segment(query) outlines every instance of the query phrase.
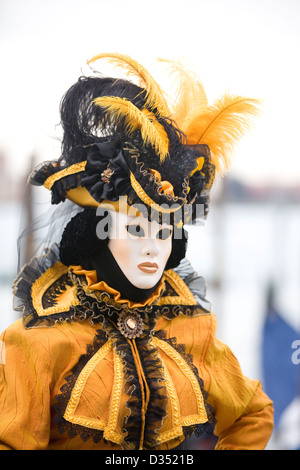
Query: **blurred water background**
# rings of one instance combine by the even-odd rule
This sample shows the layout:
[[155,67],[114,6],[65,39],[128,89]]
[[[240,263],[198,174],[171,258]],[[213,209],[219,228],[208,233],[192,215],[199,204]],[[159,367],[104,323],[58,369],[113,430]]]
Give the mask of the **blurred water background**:
[[[298,141],[300,93],[299,86],[300,6],[298,0],[190,0],[180,1],[148,2],[136,1],[56,0],[41,2],[34,0],[0,0],[0,55],[1,59],[0,124],[0,332],[19,317],[13,310],[11,285],[17,273],[17,239],[21,226],[49,208],[49,196],[43,188],[31,194],[26,185],[26,179],[34,164],[59,157],[57,131],[59,102],[62,95],[80,74],[84,61],[96,53],[117,51],[131,55],[147,66],[158,56],[179,58],[187,56],[207,87],[208,97],[217,96],[230,86],[234,92],[264,98],[264,116],[250,136],[238,147],[232,170],[222,179],[218,180],[213,190],[209,217],[204,226],[189,228],[189,243],[187,256],[197,272],[205,277],[207,284],[207,296],[218,319],[217,336],[227,343],[238,358],[244,374],[261,380],[267,392],[274,401],[276,412],[276,427],[267,449],[300,449],[300,355],[295,348],[300,340],[300,160]],[[211,448],[212,442],[208,440],[200,444],[190,441],[195,448]],[[150,34],[153,28],[161,33]],[[149,25],[145,30],[145,17]]]

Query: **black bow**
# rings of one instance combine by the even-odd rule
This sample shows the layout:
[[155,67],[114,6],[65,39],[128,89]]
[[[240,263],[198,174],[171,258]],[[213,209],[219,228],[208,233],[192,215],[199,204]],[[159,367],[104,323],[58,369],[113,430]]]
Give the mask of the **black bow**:
[[90,149],[87,155],[87,162],[84,173],[82,177],[81,184],[86,187],[91,195],[96,201],[101,202],[106,199],[113,201],[118,200],[120,196],[127,194],[130,187],[130,172],[126,161],[123,155],[122,150],[118,141],[111,141],[107,142],[102,142],[94,144]]

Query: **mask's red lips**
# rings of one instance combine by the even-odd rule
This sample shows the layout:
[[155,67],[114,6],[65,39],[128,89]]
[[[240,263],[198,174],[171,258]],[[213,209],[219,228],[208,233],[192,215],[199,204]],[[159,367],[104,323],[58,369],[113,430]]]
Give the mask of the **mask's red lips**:
[[141,271],[146,273],[153,274],[158,270],[158,266],[156,263],[146,262],[144,263],[142,263],[137,266]]

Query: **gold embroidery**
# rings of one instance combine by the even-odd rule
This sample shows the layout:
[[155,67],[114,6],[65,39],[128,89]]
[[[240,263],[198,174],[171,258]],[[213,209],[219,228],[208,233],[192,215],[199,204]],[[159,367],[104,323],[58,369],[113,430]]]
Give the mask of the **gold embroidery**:
[[124,436],[116,431],[117,421],[120,408],[121,395],[123,386],[123,381],[122,364],[118,355],[114,351],[114,373],[115,373],[108,419],[108,424],[106,421],[95,418],[91,418],[75,414],[80,401],[81,396],[88,379],[90,375],[100,361],[106,357],[112,349],[112,341],[108,340],[95,354],[85,366],[80,373],[71,394],[64,416],[66,420],[74,424],[78,424],[85,427],[94,429],[104,431],[103,437],[117,444],[121,444]]
[[141,186],[135,178],[132,172],[130,174],[130,181],[133,188],[135,192],[142,201],[147,205],[162,213],[172,213],[180,209],[184,203],[180,204],[174,204],[173,208],[166,208],[161,206],[153,201],[145,192]]
[[104,430],[105,422],[100,420],[96,420],[92,418],[88,418],[83,416],[74,416],[83,390],[89,376],[94,369],[97,364],[110,352],[112,348],[112,343],[109,339],[97,352],[92,358],[85,366],[80,373],[71,394],[71,396],[65,411],[64,417],[67,421],[89,427],[95,427],[91,423],[96,425],[95,429]]
[[[64,416],[67,421],[89,428],[104,431],[103,436],[106,439],[116,444],[121,445],[124,439],[124,435],[117,431],[117,427],[120,410],[121,399],[123,388],[123,371],[121,359],[114,349],[112,340],[108,340],[94,355],[81,371],[73,389]],[[172,412],[172,418],[171,429],[161,432],[157,437],[158,445],[183,436],[183,431],[182,427],[207,422],[207,417],[204,405],[204,402],[200,387],[195,376],[187,364],[177,351],[164,341],[154,337],[153,340],[154,345],[159,348],[178,365],[191,384],[196,397],[197,405],[197,413],[183,417],[181,415],[180,405],[176,389],[166,365],[161,357],[165,375],[166,386]],[[114,369],[114,380],[112,389],[107,422],[103,420],[75,414],[78,406],[84,389],[90,375],[100,361],[106,357],[113,349]]]
[[33,306],[39,316],[44,316],[64,312],[69,310],[71,305],[79,305],[79,301],[76,295],[76,288],[70,287],[73,291],[72,292],[72,302],[57,304],[47,308],[43,308],[42,302],[43,296],[47,289],[57,280],[63,275],[68,272],[68,268],[60,262],[57,262],[54,266],[50,268],[41,275],[33,284],[31,290],[32,300]]
[[167,391],[170,398],[172,411],[172,429],[161,433],[157,438],[158,443],[163,443],[180,436],[183,434],[181,423],[181,418],[179,400],[177,395],[176,390],[168,370],[162,358],[161,359],[164,368],[166,384]]
[[153,293],[143,302],[138,303],[127,299],[122,297],[119,291],[111,287],[104,281],[99,281],[98,283],[97,275],[95,270],[86,270],[79,266],[69,266],[71,272],[79,276],[85,276],[86,281],[79,283],[87,295],[94,297],[101,302],[103,301],[108,301],[111,296],[106,296],[107,298],[103,298],[103,292],[105,292],[112,295],[114,299],[111,298],[111,303],[115,305],[119,309],[121,308],[121,304],[126,303],[130,309],[137,309],[141,307],[145,307],[152,304],[155,300],[159,298],[164,288],[164,275],[159,284]]
[[44,183],[44,187],[50,191],[52,187],[55,182],[71,174],[73,174],[81,172],[85,170],[85,167],[87,162],[86,161],[82,161],[82,162],[77,163],[70,166],[48,177]]
[[181,278],[176,272],[170,269],[170,270],[165,271],[165,278],[170,284],[175,291],[180,295],[174,296],[169,296],[161,297],[156,304],[161,305],[179,304],[184,305],[197,305],[197,302],[188,287]]
[[186,426],[194,424],[204,423],[208,421],[208,420],[205,408],[203,396],[198,382],[194,374],[188,365],[179,353],[166,342],[155,337],[154,336],[153,341],[155,345],[166,353],[179,367],[191,384],[196,397],[197,405],[197,413],[186,417],[181,417],[181,425]]
[[123,386],[123,371],[121,359],[114,349],[114,380],[111,398],[107,428],[105,430],[103,436],[106,439],[116,443],[121,444],[123,440],[123,436],[116,432],[117,422],[120,410],[121,397]]

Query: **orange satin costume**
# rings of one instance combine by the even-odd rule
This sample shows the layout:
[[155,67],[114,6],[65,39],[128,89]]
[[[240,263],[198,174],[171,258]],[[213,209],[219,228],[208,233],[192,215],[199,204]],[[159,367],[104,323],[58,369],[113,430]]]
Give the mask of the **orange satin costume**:
[[[83,296],[90,295],[98,305],[104,300],[117,308],[120,301],[109,289],[104,298],[93,282],[94,273],[76,267],[72,268],[71,283],[64,278],[70,270],[58,262],[48,277],[46,271],[34,285],[31,292],[36,318],[24,316],[2,333],[1,338],[5,345],[5,364],[0,364],[0,449],[35,450],[81,450],[156,449],[165,450],[174,448],[196,429],[210,423],[215,425],[214,433],[219,438],[215,449],[264,449],[272,432],[273,422],[272,403],[262,390],[259,382],[244,376],[236,359],[228,347],[215,337],[216,320],[214,315],[200,306],[191,291],[180,276],[172,270],[166,271],[159,289],[144,306],[139,306],[139,311],[148,308],[150,326],[145,337],[133,339],[123,338],[115,327],[113,317],[108,315],[106,324],[100,310],[99,317],[92,317]],[[156,320],[151,323],[151,307],[156,308]],[[87,314],[82,315],[82,304]],[[144,323],[147,331],[147,314]]]
[[[207,215],[210,191],[217,171],[221,173],[229,167],[231,148],[248,127],[250,117],[257,114],[257,100],[226,95],[210,105],[202,85],[195,75],[168,61],[177,82],[177,100],[171,102],[146,69],[128,56],[104,53],[94,57],[90,62],[106,59],[116,64],[139,83],[102,76],[81,77],[66,93],[61,104],[61,121],[64,133],[60,159],[37,166],[30,177],[30,183],[50,189],[52,204],[61,204],[67,199],[85,209],[69,221],[64,230],[67,242],[77,240],[82,250],[65,244],[65,259],[58,251],[52,255],[53,245],[60,241],[53,237],[44,261],[37,258],[23,268],[15,284],[15,295],[21,300],[23,317],[1,335],[5,348],[5,363],[0,365],[0,449],[36,449],[163,450],[174,449],[193,433],[199,436],[213,428],[218,441],[215,449],[265,449],[273,428],[272,402],[263,392],[259,382],[246,379],[230,349],[215,337],[216,320],[185,276],[180,276],[177,267],[185,255],[183,226]],[[182,232],[172,242],[175,259],[168,267],[157,289],[141,304],[120,298],[120,294],[95,276],[100,265],[93,263],[100,252],[99,236],[91,221],[96,221],[96,208],[105,203],[119,204],[124,196],[129,207],[140,210],[142,204],[149,221],[171,216],[168,222]],[[55,231],[64,226],[58,214],[51,222]],[[86,271],[79,266],[91,267],[97,271]],[[94,219],[87,218],[93,207]]]

